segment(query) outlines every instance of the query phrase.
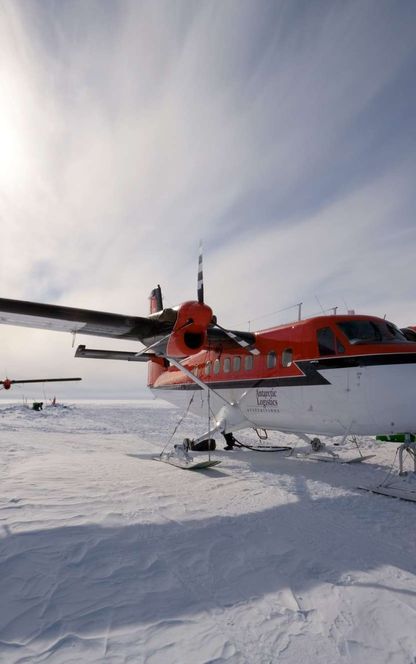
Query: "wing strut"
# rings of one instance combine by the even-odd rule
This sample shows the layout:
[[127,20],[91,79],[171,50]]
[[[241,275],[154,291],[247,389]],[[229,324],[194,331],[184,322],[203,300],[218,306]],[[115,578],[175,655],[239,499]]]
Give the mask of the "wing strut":
[[228,405],[233,406],[233,404],[226,399],[215,390],[209,386],[201,380],[179,362],[174,358],[170,357],[166,355],[166,359],[177,368],[190,378],[191,380],[209,393],[213,392],[212,393]]

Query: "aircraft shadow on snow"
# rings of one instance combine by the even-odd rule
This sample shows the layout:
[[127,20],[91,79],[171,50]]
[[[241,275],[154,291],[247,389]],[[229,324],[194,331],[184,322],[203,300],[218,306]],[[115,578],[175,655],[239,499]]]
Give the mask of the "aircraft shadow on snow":
[[[389,565],[410,574],[415,574],[414,537],[406,524],[414,515],[414,505],[361,494],[314,498],[309,492],[305,478],[299,473],[295,483],[299,500],[261,511],[247,512],[239,515],[185,520],[166,517],[166,523],[135,524],[120,526],[81,525],[43,529],[20,533],[5,532],[1,540],[0,569],[1,588],[0,625],[0,645],[3,650],[10,644],[35,642],[40,638],[57,643],[63,634],[85,635],[128,626],[133,627],[155,622],[185,619],[191,615],[196,619],[199,612],[222,609],[289,588],[299,596],[321,584],[336,586],[354,585],[354,575],[358,586],[364,586],[359,576]],[[416,592],[408,588],[393,588],[416,599]],[[188,496],[194,510],[204,497]],[[14,615],[10,608],[20,604],[23,612]],[[387,588],[371,582],[370,587]],[[155,512],[163,518],[163,510]]]

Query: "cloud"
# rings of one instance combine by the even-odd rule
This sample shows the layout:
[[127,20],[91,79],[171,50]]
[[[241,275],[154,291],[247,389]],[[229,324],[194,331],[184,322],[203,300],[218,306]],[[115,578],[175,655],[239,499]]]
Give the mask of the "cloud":
[[[415,96],[412,79],[416,57],[413,30],[416,8],[410,3],[362,2],[272,3],[236,2],[173,3],[167,2],[84,2],[58,3],[51,1],[3,2],[0,11],[0,96],[0,219],[2,230],[0,272],[2,295],[135,314],[145,314],[149,289],[161,282],[169,305],[195,296],[198,240],[204,238],[207,297],[225,324],[247,320],[303,300],[310,314],[318,309],[316,295],[325,307],[343,304],[390,316],[403,324],[414,321],[411,276],[414,242],[414,120]],[[34,366],[31,331],[0,329],[9,364]],[[116,390],[127,388],[120,376],[131,376],[131,368],[90,361],[87,372],[98,393],[113,380]],[[70,350],[60,334],[36,337],[37,355],[55,368]]]

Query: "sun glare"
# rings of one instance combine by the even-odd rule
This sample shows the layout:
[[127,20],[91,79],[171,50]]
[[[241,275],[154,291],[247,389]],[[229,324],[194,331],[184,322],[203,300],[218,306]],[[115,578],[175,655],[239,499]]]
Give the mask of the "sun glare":
[[21,181],[26,171],[24,160],[24,138],[25,134],[21,119],[22,117],[21,109],[23,104],[23,100],[19,93],[17,87],[2,74],[0,82],[0,180],[3,191],[9,191],[15,189]]

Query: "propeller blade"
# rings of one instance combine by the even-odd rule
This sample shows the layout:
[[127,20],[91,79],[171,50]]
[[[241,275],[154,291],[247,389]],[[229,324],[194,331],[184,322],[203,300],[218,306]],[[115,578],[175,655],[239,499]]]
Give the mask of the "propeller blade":
[[254,345],[249,343],[237,335],[233,332],[224,328],[217,323],[215,323],[215,327],[221,330],[230,338],[238,344],[244,349],[251,353],[251,354],[256,356],[260,354],[260,352]]
[[204,302],[204,296],[203,273],[203,260],[202,245],[202,241],[199,246],[198,272],[197,289],[198,303],[203,304]]

